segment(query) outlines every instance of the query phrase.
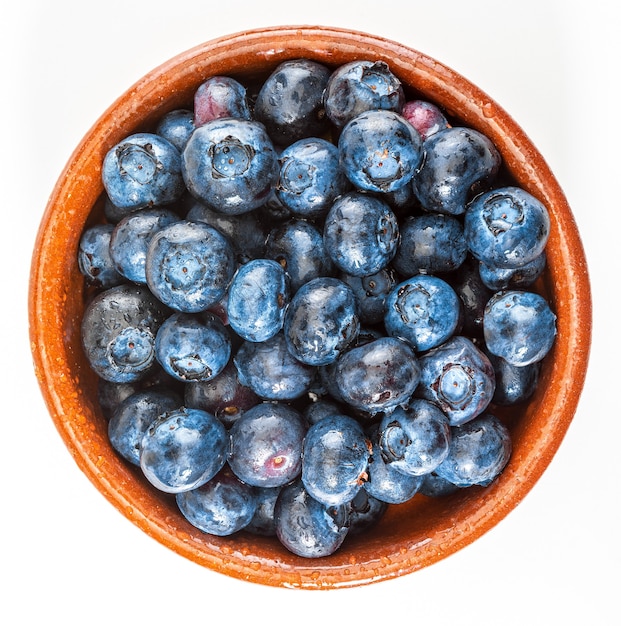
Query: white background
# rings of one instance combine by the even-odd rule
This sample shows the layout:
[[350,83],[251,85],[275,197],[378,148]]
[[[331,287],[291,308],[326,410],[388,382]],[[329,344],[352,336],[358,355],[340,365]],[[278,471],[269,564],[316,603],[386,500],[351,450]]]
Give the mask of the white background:
[[[620,135],[618,90],[620,53],[615,2],[442,0],[432,1],[210,1],[88,2],[23,0],[2,10],[0,176],[2,297],[0,486],[2,490],[0,525],[0,621],[4,624],[173,624],[227,622],[249,624],[387,623],[484,625],[505,624],[619,624],[617,611],[620,556],[618,505],[620,491],[619,326],[612,298],[619,285]],[[289,24],[314,24],[347,27],[387,37],[427,53],[468,77],[510,112],[540,149],[568,196],[586,247],[594,296],[594,331],[590,371],[578,411],[562,445],[546,473],[518,508],[490,532],[463,551],[418,573],[365,587],[324,592],[282,590],[234,580],[184,560],[142,533],[115,510],[80,472],[64,446],[47,413],[33,374],[27,330],[27,289],[33,241],[50,192],[76,144],[111,102],[144,74],[172,56],[206,40],[250,28]]]

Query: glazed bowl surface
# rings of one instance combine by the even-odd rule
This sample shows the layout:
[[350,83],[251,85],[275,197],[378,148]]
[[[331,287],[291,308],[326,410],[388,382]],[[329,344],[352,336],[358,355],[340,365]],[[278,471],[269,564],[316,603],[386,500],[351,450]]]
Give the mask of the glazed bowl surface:
[[[178,554],[208,568],[233,577],[271,586],[322,589],[362,585],[412,573],[436,562],[469,545],[508,515],[534,486],[552,460],[574,416],[585,379],[591,339],[591,299],[587,265],[578,229],[561,187],[538,150],[511,116],[476,86],[450,68],[416,50],[393,41],[365,33],[317,26],[290,26],[247,31],[212,40],[180,54],[150,72],[118,98],[97,121],[76,148],[55,186],[41,222],[32,260],[29,298],[30,334],[36,376],[55,427],[78,466],[113,506],[151,537]],[[283,60],[305,57],[334,67],[356,59],[384,60],[405,86],[407,94],[438,103],[456,124],[471,127],[488,136],[502,154],[503,166],[515,182],[545,203],[551,217],[551,233],[547,248],[548,265],[540,286],[557,316],[557,339],[551,352],[545,358],[537,391],[526,405],[496,411],[510,429],[514,453],[501,476],[488,487],[469,488],[443,498],[427,498],[419,494],[406,504],[393,506],[374,529],[347,540],[335,554],[319,559],[304,559],[286,551],[275,539],[242,532],[228,538],[202,534],[182,517],[173,498],[159,492],[115,454],[108,441],[106,421],[97,401],[97,381],[82,352],[79,328],[85,304],[85,284],[77,264],[77,243],[86,224],[101,217],[103,200],[101,168],[106,151],[132,132],[152,129],[165,112],[191,105],[194,90],[209,76],[229,75],[246,82],[261,81]]]

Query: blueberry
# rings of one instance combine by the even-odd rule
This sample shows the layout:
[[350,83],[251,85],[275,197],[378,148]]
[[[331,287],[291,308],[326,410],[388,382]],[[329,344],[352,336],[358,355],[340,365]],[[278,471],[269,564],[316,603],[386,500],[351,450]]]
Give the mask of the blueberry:
[[239,480],[225,467],[219,473],[206,483],[191,490],[176,494],[176,501],[179,509],[185,518],[194,526],[203,532],[217,536],[229,536],[246,527],[252,519],[258,507],[258,498],[255,489]]
[[421,476],[434,470],[448,454],[451,433],[448,419],[436,404],[423,399],[412,399],[406,407],[398,407],[389,415],[384,416],[379,426],[378,444],[385,462],[397,471],[408,475]]
[[205,223],[181,220],[162,228],[154,234],[147,249],[145,271],[148,286],[157,298],[172,308],[181,312],[194,313],[202,311],[219,302],[224,295],[236,268],[233,248],[229,242],[219,231]]
[[238,264],[243,264],[254,258],[264,257],[265,251],[265,241],[267,233],[261,221],[257,210],[237,215],[227,215],[213,209],[198,200],[194,200],[185,216],[188,221],[203,222],[217,229],[228,239],[232,246]]
[[340,398],[354,408],[374,414],[383,411],[388,412],[407,402],[418,385],[420,377],[420,365],[411,347],[402,340],[391,337],[382,337],[346,351],[336,362],[334,378]]
[[340,414],[342,411],[338,404],[328,397],[322,397],[308,403],[305,408],[303,414],[309,425],[311,425],[323,419],[332,415]]
[[491,291],[498,291],[509,288],[514,289],[521,289],[532,286],[542,274],[547,262],[545,251],[531,261],[519,267],[513,268],[506,268],[488,265],[482,262],[479,263],[479,271],[481,280]]
[[387,510],[389,504],[371,496],[365,488],[359,490],[350,503],[349,526],[348,536],[353,536],[364,532],[379,522]]
[[475,338],[482,338],[484,309],[488,301],[494,292],[487,287],[481,279],[479,268],[479,262],[469,254],[463,264],[454,272],[446,276],[446,280],[453,288],[461,301],[462,316],[461,333],[467,336]]
[[361,114],[349,121],[342,131],[338,141],[338,148],[343,169],[346,175],[355,187],[360,190],[378,192],[393,192],[409,184],[412,180],[423,158],[422,141],[417,131],[401,116],[393,111],[379,110],[372,110]]
[[440,130],[450,127],[446,117],[438,106],[431,102],[423,100],[409,100],[404,105],[401,111],[401,115],[418,131],[423,140],[427,138]]
[[355,297],[351,287],[336,278],[324,277],[314,279],[304,284],[293,297],[285,315],[284,332],[287,347],[292,355],[301,362],[313,366],[325,365],[336,360],[338,356],[357,336],[359,328]]
[[110,149],[104,159],[102,169],[102,180],[109,198],[116,207],[127,212],[137,209],[157,205],[169,204],[179,199],[185,190],[181,170],[181,154],[175,146],[163,137],[153,133],[136,133],[128,137]]
[[511,436],[507,428],[498,418],[491,414],[485,413],[463,425],[452,427],[451,442],[448,457],[434,470],[438,476],[459,487],[467,487],[475,485],[487,486],[502,472],[510,458],[512,450]]
[[190,314],[177,312],[166,319],[157,332],[155,347],[157,360],[169,375],[182,381],[190,382],[211,380],[221,372],[227,364],[231,354],[231,342],[227,331],[219,317],[209,312]]
[[419,172],[414,178],[413,183],[415,192],[422,206],[429,211],[455,215],[464,214],[474,184],[493,179],[500,166],[501,158],[496,148],[486,136],[475,130],[462,127],[453,127],[436,132],[423,142],[425,157]]
[[134,382],[143,379],[152,372],[157,365],[155,354],[155,337],[160,326],[170,314],[170,310],[152,295],[146,286],[124,284],[105,290],[93,298],[84,311],[81,324],[81,336],[84,352],[92,369],[101,377],[111,382],[122,383]]
[[122,401],[115,410],[108,424],[108,437],[113,448],[125,459],[134,465],[140,466],[140,459],[141,443],[145,433],[152,423],[161,415],[179,408],[182,404],[181,398],[173,391],[161,389],[150,389],[135,392]]
[[507,269],[521,267],[531,262],[544,251],[550,233],[550,219],[546,207],[536,198],[521,188],[515,187],[502,187],[477,196],[468,207],[464,219],[464,233],[469,249],[476,258],[488,265]]
[[311,497],[299,479],[282,488],[275,505],[274,517],[276,534],[278,539],[285,548],[298,556],[310,558],[317,558],[331,555],[341,546],[347,535],[349,528],[349,505],[333,506],[326,506]]
[[220,212],[228,214],[241,214],[257,208],[263,204],[269,195],[278,174],[277,155],[271,140],[260,123],[234,118],[214,119],[197,128],[188,141],[182,155],[182,172],[187,188],[194,196]]
[[266,257],[277,261],[283,266],[290,278],[291,293],[293,294],[304,284],[312,279],[333,275],[333,265],[331,259],[326,250],[322,233],[311,222],[298,218],[292,218],[270,231],[266,243]]
[[533,394],[538,385],[541,366],[541,361],[522,366],[516,366],[509,363],[504,359],[487,351],[486,353],[494,369],[496,384],[492,402],[500,406],[509,406],[522,403],[528,400]]
[[401,82],[393,73],[387,64],[381,61],[357,60],[342,65],[334,70],[326,86],[324,97],[325,110],[328,117],[338,129],[342,128],[352,119],[363,112],[378,109],[400,112],[405,102],[405,96]]
[[298,141],[287,147],[279,156],[280,170],[276,190],[277,195],[281,202],[296,216],[314,219],[324,216],[336,198],[350,188],[349,181],[340,165],[338,148],[323,138],[306,138]]
[[229,287],[227,309],[230,326],[239,336],[248,341],[259,342],[269,339],[282,329],[286,309],[290,299],[289,278],[282,266],[275,261],[267,259],[254,259],[240,267],[234,276]]
[[120,273],[115,265],[110,252],[110,243],[114,227],[110,224],[97,224],[84,230],[80,238],[77,257],[79,270],[89,284],[99,288],[109,288],[125,282],[124,276]]
[[286,404],[267,402],[255,406],[245,412],[243,416],[234,423],[230,430],[230,449],[228,461],[230,467],[237,477],[245,483],[259,487],[274,487],[281,486],[292,481],[300,474],[302,466],[302,448],[307,429],[306,421],[300,413]]
[[238,81],[228,76],[213,76],[204,81],[195,91],[193,103],[194,123],[196,127],[201,126],[212,120],[232,117],[245,120],[251,120],[251,113],[246,88]]
[[323,105],[323,93],[331,73],[326,66],[308,59],[294,59],[280,63],[264,82],[256,98],[254,109],[255,118],[264,124],[274,143],[285,146],[305,137],[319,137],[327,131],[328,124]]
[[475,345],[473,341],[463,336],[454,336],[439,346],[428,351],[419,357],[421,372],[419,385],[416,391],[416,396],[421,397],[437,404],[447,416],[451,426],[463,424],[471,420],[483,412],[491,402],[495,388],[495,379],[493,367],[484,352]]
[[162,228],[179,220],[178,215],[170,209],[156,207],[149,209],[141,209],[126,216],[117,223],[111,235],[109,247],[110,255],[118,272],[127,279],[139,283],[146,283],[145,266],[147,249],[153,235]]
[[367,472],[368,476],[363,486],[364,490],[368,495],[388,504],[399,504],[409,501],[418,491],[422,481],[422,476],[404,473],[399,470],[383,456],[380,440],[381,435],[378,424],[370,429],[369,435],[374,449],[369,460]]
[[430,472],[422,477],[423,479],[419,489],[419,493],[427,497],[435,498],[450,495],[460,490],[460,487],[439,476],[434,472]]
[[139,383],[135,382],[119,383],[112,382],[99,377],[97,381],[97,397],[99,406],[105,419],[110,419],[118,406],[128,397],[140,389]]
[[145,433],[141,443],[140,466],[145,476],[156,488],[167,493],[178,493],[194,489],[210,480],[224,467],[227,457],[229,440],[225,427],[214,415],[201,410],[181,407],[162,415],[152,423]]
[[509,363],[516,366],[525,366],[542,360],[553,346],[556,335],[556,317],[545,298],[534,292],[515,290],[505,290],[497,293],[491,298],[485,308],[483,329],[486,346],[490,352],[505,359]]
[[176,147],[181,154],[190,136],[194,130],[194,111],[186,109],[175,109],[165,114],[158,123],[156,129],[156,133],[166,139]]
[[396,216],[388,204],[380,198],[358,192],[350,192],[337,199],[330,209],[325,219],[324,230],[324,238],[326,249],[334,264],[342,271],[353,276],[368,276],[386,268],[397,252],[399,240],[399,229]]
[[291,400],[299,398],[308,391],[314,379],[315,373],[315,367],[302,362],[295,358],[288,349],[284,334],[280,332],[264,342],[253,342],[245,341],[238,350],[234,357],[234,362],[237,369],[240,382],[251,389],[256,395],[266,400]]
[[383,321],[385,313],[385,303],[388,295],[394,286],[396,279],[393,271],[389,268],[385,268],[373,274],[359,277],[343,273],[339,277],[351,287],[355,294],[358,307],[359,317],[362,324],[369,325],[378,324]]
[[260,536],[276,536],[276,530],[274,517],[276,502],[280,493],[282,486],[276,487],[256,487],[255,490],[258,504],[255,512],[250,522],[244,528],[245,531]]
[[351,501],[366,479],[366,472],[371,452],[371,445],[361,426],[354,418],[341,414],[329,416],[310,426],[306,434],[303,446],[302,481],[309,494],[317,500],[327,506],[339,506]]
[[259,397],[248,387],[242,384],[239,379],[237,369],[231,360],[217,376],[205,381],[196,381],[191,384],[184,385],[184,403],[189,408],[198,408],[213,414],[228,428],[249,409],[260,402]]
[[400,226],[400,244],[397,252],[393,260],[393,266],[402,276],[407,277],[420,273],[434,274],[455,271],[465,260],[468,252],[464,235],[462,222],[453,216],[441,214],[426,214],[418,216],[407,216]]
[[385,329],[389,335],[407,340],[416,351],[425,351],[437,346],[451,337],[458,327],[461,311],[459,298],[447,282],[436,276],[420,274],[395,285],[386,299],[386,312],[384,318]]

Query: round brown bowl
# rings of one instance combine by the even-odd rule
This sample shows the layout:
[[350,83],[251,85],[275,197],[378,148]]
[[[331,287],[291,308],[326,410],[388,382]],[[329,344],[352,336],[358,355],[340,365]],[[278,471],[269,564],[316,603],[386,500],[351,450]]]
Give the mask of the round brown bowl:
[[[41,223],[32,262],[29,304],[31,342],[36,375],[53,421],[78,466],[106,498],[143,531],[182,556],[222,574],[267,585],[306,588],[327,588],[356,586],[408,574],[436,562],[465,547],[501,521],[526,496],[552,460],[574,416],[585,378],[591,338],[591,298],[587,267],[579,233],[564,194],[540,153],[513,119],[485,93],[448,67],[409,47],[376,36],[334,28],[300,26],[268,28],[231,35],[201,45],[179,55],[150,72],[110,106],[76,148],[53,191]],[[548,267],[540,286],[557,314],[558,335],[553,350],[545,357],[539,387],[528,404],[509,411],[496,411],[510,427],[514,448],[511,460],[501,476],[490,487],[471,487],[449,497],[431,499],[418,494],[408,503],[391,508],[376,528],[348,540],[333,556],[308,560],[289,553],[274,539],[242,533],[224,538],[202,534],[179,514],[174,499],[156,491],[138,472],[119,459],[107,440],[107,424],[98,405],[95,378],[82,353],[79,328],[84,306],[84,280],[77,267],[76,252],[82,229],[101,204],[103,190],[100,173],[105,152],[130,133],[151,128],[165,112],[191,104],[194,90],[210,75],[229,75],[247,80],[264,78],[280,61],[303,57],[314,59],[332,67],[360,58],[386,61],[410,94],[441,104],[455,124],[472,127],[487,135],[497,146],[514,181],[544,202],[550,212],[552,228],[548,246]]]

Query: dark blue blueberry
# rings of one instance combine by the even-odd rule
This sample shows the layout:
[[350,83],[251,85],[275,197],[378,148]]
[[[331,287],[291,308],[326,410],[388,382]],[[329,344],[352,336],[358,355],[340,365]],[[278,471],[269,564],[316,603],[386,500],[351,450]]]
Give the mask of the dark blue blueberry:
[[541,366],[540,361],[523,366],[516,366],[509,363],[504,359],[493,354],[488,351],[486,353],[494,369],[496,384],[492,402],[501,406],[508,406],[522,403],[528,400],[532,396],[538,385]]
[[349,528],[349,535],[354,536],[366,531],[379,522],[388,508],[388,503],[382,501],[369,494],[365,489],[360,489],[356,495],[350,503]]
[[186,109],[175,109],[162,116],[156,127],[156,133],[166,139],[176,147],[181,154],[190,136],[194,130],[194,111]]
[[237,369],[240,382],[251,389],[261,398],[267,400],[291,400],[299,398],[308,391],[314,380],[315,368],[296,359],[289,351],[284,335],[280,332],[271,338],[263,342],[244,342],[235,355],[234,362]]
[[390,268],[386,268],[367,276],[354,276],[344,273],[339,277],[352,288],[356,297],[358,306],[359,318],[362,324],[369,325],[373,325],[382,322],[385,314],[385,303],[388,295],[394,286],[396,281],[394,272]]
[[230,467],[237,477],[245,483],[259,487],[274,487],[281,486],[292,481],[300,474],[302,467],[302,448],[307,429],[306,421],[300,413],[288,405],[274,402],[266,402],[257,405],[248,410],[233,425],[230,430],[230,449],[228,461]]
[[125,282],[125,278],[117,269],[110,253],[110,243],[114,228],[113,224],[99,224],[86,228],[80,238],[77,257],[79,270],[89,284],[99,288],[109,288]]
[[311,497],[300,480],[296,480],[292,483],[283,487],[276,502],[274,514],[275,526],[277,538],[286,549],[298,556],[309,558],[317,558],[331,555],[341,546],[349,530],[349,505],[333,506],[326,506]]
[[459,487],[468,487],[474,485],[488,486],[502,471],[510,459],[512,448],[511,436],[507,428],[498,418],[491,414],[485,413],[465,424],[452,428],[451,443],[448,456],[436,469],[435,473],[440,477]]
[[147,249],[153,235],[162,228],[179,220],[178,215],[173,211],[165,208],[153,207],[155,208],[140,209],[126,216],[118,222],[114,228],[110,241],[110,255],[118,272],[129,280],[139,283],[146,283],[145,266]]
[[129,136],[109,150],[104,159],[102,169],[102,181],[110,200],[117,208],[129,212],[136,209],[157,205],[169,204],[179,199],[185,190],[181,170],[181,155],[178,149],[166,139],[154,133],[137,133]]
[[325,139],[315,137],[300,140],[286,148],[280,155],[280,171],[276,191],[279,199],[294,215],[311,219],[315,219],[325,215],[336,198],[349,189],[350,184],[339,162],[339,152],[336,146]]
[[230,326],[239,336],[248,341],[257,342],[264,341],[272,337],[282,329],[285,314],[290,297],[289,278],[282,266],[276,261],[268,259],[255,259],[241,266],[233,277],[228,292],[227,313]]
[[326,216],[324,227],[324,240],[326,249],[335,265],[342,271],[353,276],[365,276],[377,273],[388,265],[396,253],[399,242],[399,229],[396,216],[388,204],[380,198],[358,192],[350,192],[337,199]]
[[269,233],[266,243],[266,257],[277,261],[283,266],[290,278],[291,293],[294,294],[302,285],[311,280],[323,276],[329,276],[333,274],[333,266],[330,257],[326,251],[322,234],[314,225],[303,219],[293,218],[276,227]]
[[233,248],[227,239],[217,229],[204,223],[181,220],[161,229],[154,234],[147,249],[145,272],[148,286],[157,298],[170,307],[182,312],[193,313],[205,310],[220,301],[225,294],[236,267]]
[[395,285],[386,299],[386,311],[384,319],[385,328],[389,335],[407,340],[416,351],[425,351],[437,346],[447,340],[456,330],[460,321],[461,311],[460,301],[456,293],[447,282],[436,276],[420,274]]
[[227,458],[229,443],[228,433],[223,425],[214,415],[201,410],[181,407],[159,417],[147,430],[141,442],[140,466],[145,476],[156,488],[167,493],[178,493],[194,489],[210,480],[224,467]]
[[155,354],[155,337],[160,326],[170,314],[170,310],[152,295],[146,286],[123,284],[106,290],[97,295],[87,306],[82,317],[81,335],[84,352],[92,369],[101,377],[111,382],[121,383],[134,382],[142,379],[149,375],[157,365]]
[[219,317],[208,312],[194,314],[176,313],[170,316],[160,327],[157,333],[155,345],[156,358],[166,372],[173,377],[186,382],[211,380],[221,372],[228,362],[231,354],[231,343],[228,332]]
[[259,398],[249,387],[242,385],[239,379],[237,369],[231,360],[216,377],[206,381],[196,381],[191,384],[184,385],[184,404],[189,408],[198,408],[213,414],[228,428],[249,409],[260,402]]
[[302,470],[302,481],[309,494],[315,499],[327,506],[340,506],[351,501],[366,479],[367,467],[371,453],[371,444],[358,421],[346,415],[336,414],[325,418],[309,427],[304,440]]
[[244,530],[255,535],[266,536],[276,536],[276,529],[274,517],[276,502],[280,493],[282,486],[277,487],[256,487],[255,491],[258,503],[255,513],[249,524],[244,527]]
[[138,391],[140,388],[139,382],[125,383],[117,383],[106,380],[102,378],[98,378],[97,385],[97,396],[99,407],[101,408],[103,415],[106,419],[110,419],[118,406],[127,398]]
[[212,226],[221,232],[229,241],[233,248],[238,264],[243,264],[254,258],[264,257],[265,251],[265,242],[267,233],[256,210],[238,215],[227,215],[213,209],[198,200],[194,200],[185,216],[188,221],[203,222]]
[[338,141],[338,147],[342,167],[346,175],[355,187],[361,190],[377,192],[393,192],[410,184],[423,158],[422,141],[417,131],[401,116],[393,111],[381,110],[372,110],[363,113],[349,121],[342,131]]
[[436,403],[447,416],[451,426],[462,424],[471,420],[483,412],[491,402],[495,388],[494,370],[487,356],[468,338],[461,336],[455,336],[444,343],[419,357],[421,372],[420,382],[415,395]]
[[291,354],[302,363],[314,366],[325,365],[336,360],[339,355],[357,336],[359,328],[355,296],[351,288],[345,283],[335,278],[325,277],[311,280],[300,287],[292,299],[285,315],[284,334],[287,346]]
[[482,338],[483,328],[483,318],[485,306],[494,292],[487,287],[481,280],[479,269],[479,262],[468,254],[464,263],[454,272],[446,276],[446,280],[453,288],[461,301],[462,316],[461,333],[470,337]]
[[115,410],[108,424],[108,437],[113,448],[125,459],[134,465],[140,466],[140,459],[141,444],[145,433],[152,423],[163,414],[179,408],[183,404],[180,396],[173,391],[166,389],[149,389],[135,392],[122,401]]
[[424,140],[435,133],[450,126],[445,116],[438,106],[431,102],[423,100],[410,100],[405,103],[401,111],[402,116],[416,129]]
[[479,271],[481,280],[490,290],[497,291],[505,289],[522,289],[532,286],[542,274],[545,268],[547,259],[545,252],[542,252],[538,257],[522,266],[515,268],[505,268],[494,266],[490,266],[482,262],[479,265]]
[[337,361],[334,376],[340,398],[354,408],[374,414],[383,411],[388,412],[407,402],[418,385],[420,377],[420,365],[411,347],[404,341],[391,337],[382,337],[346,351]]
[[429,211],[455,215],[464,214],[474,184],[494,178],[500,166],[501,157],[493,144],[486,136],[472,129],[460,127],[453,127],[436,132],[423,142],[425,157],[419,172],[414,178],[414,189],[422,206]]
[[392,413],[383,417],[379,427],[379,444],[384,461],[396,470],[408,475],[419,476],[432,472],[447,456],[451,437],[449,420],[436,404],[426,400],[414,398],[404,407],[399,407]]
[[399,504],[409,501],[418,491],[422,481],[422,476],[404,473],[400,471],[384,457],[380,441],[381,434],[379,430],[377,423],[371,430],[369,434],[373,449],[368,465],[367,474],[367,480],[363,486],[368,495],[388,504]]
[[257,208],[265,202],[269,195],[278,175],[278,166],[277,155],[270,138],[262,125],[256,122],[233,118],[214,119],[197,128],[188,141],[182,155],[182,167],[183,177],[190,193],[216,210],[228,214],[241,214]]
[[323,93],[331,73],[326,66],[308,59],[295,59],[282,62],[264,82],[257,96],[254,107],[255,118],[264,124],[274,143],[285,146],[305,137],[319,137],[327,131],[328,124],[323,105]]
[[303,414],[309,425],[311,425],[327,417],[342,413],[342,410],[337,403],[328,397],[321,397],[313,401],[309,402],[306,406]]
[[542,360],[553,346],[556,336],[556,316],[552,311],[548,302],[544,297],[534,292],[514,290],[506,290],[494,294],[486,306],[484,314],[484,338],[488,350],[494,354],[503,358],[509,363],[516,366],[525,366]]
[[475,257],[487,265],[509,269],[524,266],[543,253],[549,236],[550,228],[550,219],[546,207],[536,198],[521,188],[515,187],[502,187],[477,196],[468,207],[464,219],[464,233],[469,249]]
[[176,501],[179,509],[184,517],[194,526],[203,532],[217,536],[229,536],[246,527],[252,519],[258,507],[258,499],[255,489],[239,480],[225,467],[215,476],[206,483],[191,490],[176,494]]
[[194,115],[194,123],[196,127],[201,126],[212,120],[226,118],[235,118],[247,120],[252,119],[246,89],[240,82],[230,77],[224,76],[213,76],[204,81],[197,89],[194,95],[193,105]]
[[439,476],[435,472],[431,472],[425,475],[424,474],[422,483],[419,489],[419,493],[425,496],[433,498],[447,496],[459,491],[460,487]]
[[407,216],[400,226],[400,244],[397,252],[393,260],[393,266],[402,276],[407,277],[420,273],[434,274],[454,271],[461,266],[467,256],[467,249],[462,222],[453,216],[441,214],[426,214],[418,216]]
[[325,113],[337,128],[342,128],[352,119],[363,112],[378,109],[400,112],[405,102],[405,97],[402,85],[398,78],[394,75],[387,64],[381,61],[359,60],[342,65],[334,70],[327,84],[324,96]]

